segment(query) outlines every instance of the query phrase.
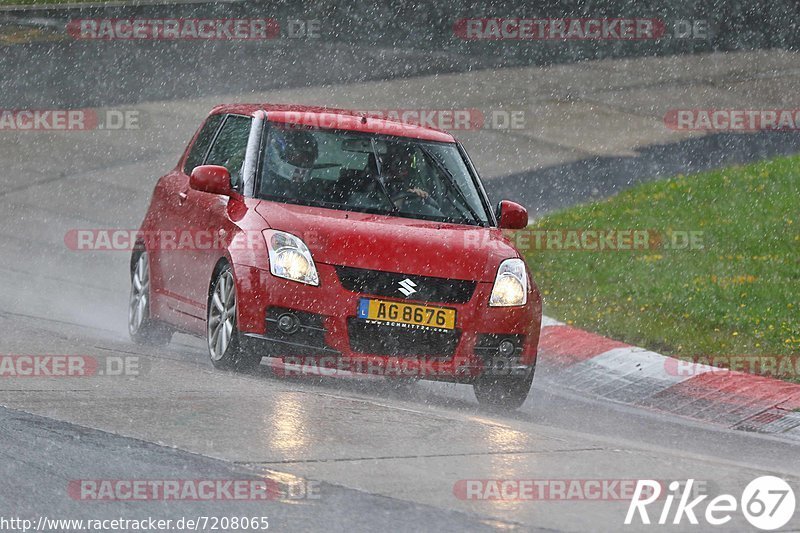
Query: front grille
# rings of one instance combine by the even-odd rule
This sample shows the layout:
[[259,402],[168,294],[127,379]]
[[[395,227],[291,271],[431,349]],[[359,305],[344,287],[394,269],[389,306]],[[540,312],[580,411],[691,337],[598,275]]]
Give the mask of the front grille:
[[[403,274],[341,266],[336,266],[337,274],[341,283],[345,289],[358,293],[428,302],[459,303],[466,303],[471,299],[477,285],[476,281],[458,280],[435,277]],[[414,285],[405,284],[406,292],[400,291],[403,286],[399,283],[410,280]],[[408,294],[409,288],[414,291]]]
[[351,349],[355,352],[378,355],[403,357],[408,356],[427,356],[447,358],[453,355],[461,335],[460,330],[453,330],[445,332],[431,331],[375,324],[351,316],[348,320],[348,330]]

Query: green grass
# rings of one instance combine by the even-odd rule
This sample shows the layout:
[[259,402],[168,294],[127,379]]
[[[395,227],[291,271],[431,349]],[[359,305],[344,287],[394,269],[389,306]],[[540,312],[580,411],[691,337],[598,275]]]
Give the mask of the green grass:
[[[523,252],[543,295],[545,314],[576,326],[663,353],[689,359],[702,355],[800,355],[800,157],[794,156],[688,176],[683,176],[638,186],[606,200],[565,210],[538,221],[530,229],[629,229],[702,231],[703,249],[695,250],[661,248],[633,251],[605,251],[601,252],[530,249]],[[780,377],[797,380],[797,373]]]

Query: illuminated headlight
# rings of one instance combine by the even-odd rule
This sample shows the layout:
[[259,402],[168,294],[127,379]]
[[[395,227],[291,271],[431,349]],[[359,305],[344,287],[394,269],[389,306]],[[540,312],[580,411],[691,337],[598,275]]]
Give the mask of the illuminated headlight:
[[525,305],[527,301],[528,283],[525,264],[523,260],[515,258],[503,261],[498,270],[489,302],[490,306],[504,307]]
[[265,236],[269,253],[270,271],[274,276],[315,286],[319,286],[319,277],[309,249],[301,239],[289,233],[278,231],[266,231]]

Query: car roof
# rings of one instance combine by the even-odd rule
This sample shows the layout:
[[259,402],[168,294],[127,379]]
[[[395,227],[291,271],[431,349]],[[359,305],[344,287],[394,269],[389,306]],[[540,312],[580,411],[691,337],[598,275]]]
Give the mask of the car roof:
[[269,104],[222,104],[213,108],[210,114],[236,114],[252,116],[261,109],[266,112],[268,121],[317,127],[328,129],[336,129],[388,135],[433,141],[453,143],[455,139],[450,133],[437,129],[373,116],[370,112],[362,113],[351,110],[323,107],[299,105]]

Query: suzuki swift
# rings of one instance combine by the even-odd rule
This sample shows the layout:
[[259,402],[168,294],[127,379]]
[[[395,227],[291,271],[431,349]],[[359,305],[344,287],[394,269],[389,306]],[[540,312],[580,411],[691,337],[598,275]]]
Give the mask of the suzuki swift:
[[347,371],[470,383],[480,404],[517,408],[526,400],[533,379],[541,321],[541,298],[524,262],[503,231],[524,228],[528,221],[525,208],[504,200],[493,210],[477,173],[463,147],[447,132],[339,110],[296,106],[234,104],[214,108],[188,146],[176,167],[158,180],[130,262],[131,282],[128,331],[136,343],[165,344],[176,330],[205,337],[212,365],[225,369],[255,367],[267,356],[277,363],[310,359]]

